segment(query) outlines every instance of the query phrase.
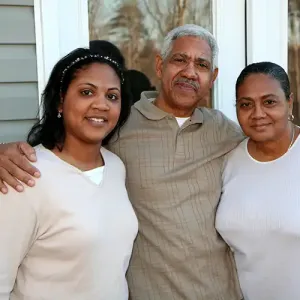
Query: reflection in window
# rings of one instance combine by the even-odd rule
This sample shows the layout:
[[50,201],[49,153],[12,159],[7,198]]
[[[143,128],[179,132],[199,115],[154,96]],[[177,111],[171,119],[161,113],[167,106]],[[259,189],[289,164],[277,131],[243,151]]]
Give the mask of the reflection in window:
[[295,123],[300,125],[300,0],[289,0],[289,47],[288,52],[289,50],[288,65],[289,75],[291,82],[291,87],[294,94],[294,109]]
[[[211,31],[211,26],[212,22],[211,17],[211,0],[148,0],[89,0],[89,28],[90,40],[107,40],[118,46],[125,58],[127,69],[133,69],[138,70],[147,75],[153,85],[157,87],[159,83],[155,74],[155,57],[165,35],[173,28],[184,24],[191,23],[200,25]],[[208,99],[206,105],[211,105]]]

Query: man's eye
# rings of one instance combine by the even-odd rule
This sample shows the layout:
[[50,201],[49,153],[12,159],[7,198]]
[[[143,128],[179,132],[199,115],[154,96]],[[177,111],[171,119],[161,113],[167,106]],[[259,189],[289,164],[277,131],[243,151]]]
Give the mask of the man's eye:
[[175,58],[174,61],[179,62],[184,62],[186,61],[182,58]]
[[208,68],[207,64],[203,63],[199,63],[198,66],[200,66],[202,68]]
[[81,91],[81,94],[84,96],[89,96],[93,95],[92,91],[90,90],[85,90]]

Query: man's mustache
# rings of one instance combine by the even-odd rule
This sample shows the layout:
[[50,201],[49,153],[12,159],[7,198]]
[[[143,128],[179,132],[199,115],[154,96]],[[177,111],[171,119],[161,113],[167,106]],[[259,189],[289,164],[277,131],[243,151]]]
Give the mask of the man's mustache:
[[183,83],[191,85],[195,90],[198,90],[200,87],[199,83],[193,80],[192,80],[185,78],[180,78],[176,80],[175,83],[175,84],[179,83]]

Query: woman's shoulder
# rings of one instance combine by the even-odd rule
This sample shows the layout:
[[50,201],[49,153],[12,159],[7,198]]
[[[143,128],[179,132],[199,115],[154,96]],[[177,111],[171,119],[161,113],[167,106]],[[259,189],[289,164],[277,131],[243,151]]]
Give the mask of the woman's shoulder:
[[55,155],[55,154],[51,152],[52,151],[47,149],[43,146],[41,145],[37,145],[39,146],[34,147],[36,153],[37,161],[32,164],[42,172],[44,170],[53,169],[54,165],[56,168],[58,164],[59,166],[59,161],[60,161]]
[[113,174],[114,177],[117,174],[121,176],[122,180],[125,180],[126,174],[126,170],[125,166],[123,162],[117,155],[103,147],[102,146],[101,150],[105,163],[105,168],[107,168],[111,171],[108,173]]
[[103,156],[105,161],[108,162],[113,163],[121,167],[125,165],[124,164],[120,157],[115,154],[109,150],[103,147],[101,148],[101,152]]
[[28,209],[32,208],[36,212],[40,211],[40,209],[46,205],[44,200],[48,198],[47,197],[49,189],[47,182],[48,182],[49,174],[54,174],[49,169],[51,164],[49,159],[46,155],[46,150],[44,150],[42,146],[38,146],[34,148],[36,152],[37,160],[33,165],[42,173],[41,177],[35,180],[35,187],[30,187],[24,184],[24,189],[22,193],[17,193],[12,187],[8,187],[9,191],[6,196],[4,194],[3,200],[11,201],[12,205],[17,205],[21,209]]

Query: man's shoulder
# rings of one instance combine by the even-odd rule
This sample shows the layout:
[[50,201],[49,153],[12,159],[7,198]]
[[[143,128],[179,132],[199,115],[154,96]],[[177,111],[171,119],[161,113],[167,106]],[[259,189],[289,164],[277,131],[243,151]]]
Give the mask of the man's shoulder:
[[120,137],[124,136],[125,135],[129,132],[135,131],[138,127],[139,128],[145,124],[145,120],[146,118],[144,116],[137,107],[138,106],[134,105],[131,107],[130,116],[129,114],[128,118],[124,124],[120,129],[119,131],[112,140],[111,142],[115,140]]
[[210,108],[205,108],[203,107],[199,109],[202,111],[203,115],[204,124],[209,125],[209,126],[213,124],[213,128],[217,130],[227,130],[229,129],[234,131],[242,135],[242,131],[239,125],[235,122],[227,117],[224,113],[219,110]]
[[204,108],[200,108],[203,114],[203,128],[211,133],[214,137],[215,142],[218,144],[227,145],[231,150],[235,148],[245,137],[240,127],[237,123],[230,119],[222,112],[216,109]]
[[127,127],[131,124],[133,124],[139,121],[140,117],[142,117],[142,115],[140,111],[137,107],[139,107],[138,102],[142,101],[141,100],[139,101],[133,105],[131,107],[130,113],[126,122],[123,126],[122,129]]
[[234,126],[239,127],[238,124],[228,118],[224,113],[217,109],[210,108],[204,107],[200,107],[202,108],[198,108],[202,111],[203,115],[204,121],[206,121],[210,120],[216,122],[217,124],[221,124],[225,123],[234,124]]

